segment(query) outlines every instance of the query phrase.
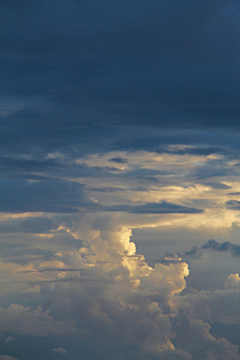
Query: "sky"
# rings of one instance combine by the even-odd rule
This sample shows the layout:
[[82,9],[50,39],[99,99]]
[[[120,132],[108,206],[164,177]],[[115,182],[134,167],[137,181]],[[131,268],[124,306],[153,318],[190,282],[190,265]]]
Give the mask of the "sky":
[[240,360],[240,119],[240,2],[232,0],[113,0],[0,0],[0,360]]

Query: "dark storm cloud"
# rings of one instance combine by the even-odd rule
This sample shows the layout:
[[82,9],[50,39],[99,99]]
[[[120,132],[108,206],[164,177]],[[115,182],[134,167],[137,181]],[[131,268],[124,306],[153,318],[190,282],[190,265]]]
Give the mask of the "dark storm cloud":
[[[1,26],[0,37],[1,62],[0,71],[3,96],[10,98],[14,97],[28,100],[21,110],[14,110],[10,115],[2,117],[1,147],[14,149],[35,148],[37,144],[44,148],[65,147],[70,143],[75,144],[84,143],[85,152],[96,147],[101,148],[109,146],[109,138],[118,133],[109,128],[109,124],[172,127],[237,127],[239,110],[239,76],[238,72],[239,38],[238,3],[224,0],[218,1],[188,1],[183,3],[173,0],[168,2],[151,0],[147,2],[132,0],[128,3],[105,1],[100,3],[95,1],[89,2],[59,0],[61,1],[21,1],[21,7],[17,1],[0,1]],[[93,142],[93,130],[96,135]]]
[[111,147],[115,150],[147,150],[154,151],[161,154],[169,151],[168,146],[171,145],[176,145],[190,146],[194,148],[197,148],[204,144],[210,144],[214,146],[214,148],[218,148],[220,143],[222,144],[223,148],[220,155],[233,156],[232,152],[239,153],[239,140],[237,132],[229,131],[225,131],[223,132],[214,130],[210,131],[204,130],[192,130],[188,129],[166,130],[161,129],[159,132],[156,128],[150,131],[150,127],[144,129],[144,133],[142,132],[139,134],[136,129],[131,128],[135,135],[135,138],[127,139],[129,138],[121,139],[117,138]]
[[[24,6],[18,7],[15,1],[8,2],[9,8],[6,7],[6,1],[1,1],[4,30],[8,29],[21,30],[6,34],[5,38],[2,38],[2,43],[8,41],[12,46],[16,46],[16,40],[21,40],[18,45],[21,50],[26,52],[34,49],[31,39],[36,38],[35,50],[45,52],[50,51],[49,43],[57,42],[51,51],[58,50],[59,43],[66,46],[66,41],[72,40],[75,46],[77,39],[84,50],[93,54],[98,50],[105,54],[110,48],[113,53],[136,52],[144,53],[145,51],[158,52],[164,50],[170,52],[180,53],[184,50],[190,54],[194,52],[199,53],[204,52],[203,56],[218,50],[222,50],[225,44],[231,50],[231,43],[236,43],[237,39],[231,38],[235,23],[228,23],[229,14],[225,10],[229,4],[227,0],[215,1],[195,1],[193,4],[190,0],[182,4],[175,0],[166,2],[153,0],[148,2],[132,0],[124,4],[119,1],[113,3],[108,0],[101,2],[92,1],[87,3],[72,0],[68,2],[61,0],[57,1],[27,1],[23,2]],[[211,35],[217,40],[213,50],[210,46],[212,42],[204,44],[205,35]],[[219,19],[223,28],[218,30],[214,26]],[[220,42],[220,35],[224,31],[227,38]],[[90,41],[91,47],[83,41],[85,36]],[[233,4],[233,9],[230,8],[230,15],[236,8],[238,4]],[[231,40],[230,45],[226,40]],[[39,46],[42,40],[43,46]],[[59,48],[65,51],[66,48]],[[41,33],[36,32],[40,29]]]

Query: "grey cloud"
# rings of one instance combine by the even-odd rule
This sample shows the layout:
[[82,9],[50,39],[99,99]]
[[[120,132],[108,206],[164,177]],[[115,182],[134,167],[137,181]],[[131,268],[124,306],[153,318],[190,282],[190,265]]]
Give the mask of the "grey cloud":
[[202,246],[202,249],[211,249],[219,251],[230,251],[233,257],[234,256],[240,256],[240,245],[234,244],[232,244],[229,240],[228,242],[218,243],[217,241],[210,239],[207,243]]
[[201,213],[204,211],[203,210],[175,204],[170,203],[163,201],[159,203],[147,203],[143,205],[134,206],[130,205],[115,205],[102,207],[102,210],[109,211],[126,211],[130,213],[137,214],[158,214],[179,213],[189,213],[196,214]]
[[34,248],[29,245],[24,244],[20,243],[11,244],[5,243],[0,243],[0,247],[1,257],[3,261],[6,261],[18,264],[27,264],[37,259],[41,261],[50,261],[54,259],[54,252],[50,250],[46,249],[38,248]]
[[23,159],[10,157],[4,156],[6,157],[0,157],[0,168],[2,172],[6,175],[11,175],[11,173],[15,173],[24,172],[29,175],[29,172],[38,171],[46,171],[52,169],[63,168],[63,164],[61,164],[58,162],[51,159],[47,160],[41,160],[43,161],[35,160]]
[[[61,1],[58,9],[56,2],[48,3],[31,2],[33,6],[27,8],[27,12],[17,19],[18,12],[15,16],[17,20],[15,24],[9,13],[5,12],[6,19],[3,23],[6,27],[10,28],[14,26],[16,30],[20,28],[21,30],[20,34],[15,33],[13,41],[24,36],[30,41],[27,45],[31,50],[31,41],[32,37],[37,35],[36,31],[41,25],[43,20],[51,40],[54,38],[65,43],[66,30],[68,29],[68,39],[74,41],[74,34],[80,42],[82,39],[82,30],[85,30],[87,36],[92,43],[97,47],[96,36],[105,52],[111,45],[116,53],[118,45],[120,51],[130,51],[131,47],[140,52],[142,47],[146,51],[153,50],[156,44],[165,50],[171,52],[176,47],[175,52],[179,52],[182,48],[186,51],[194,51],[203,49],[202,38],[204,38],[204,24],[209,22],[209,18],[214,20],[215,13],[218,19],[224,20],[224,12],[221,11],[228,3],[223,0],[219,2],[214,1],[204,2],[204,4],[187,2],[188,3],[180,5],[177,1],[171,1],[167,3],[152,1],[147,3],[134,1],[129,2],[124,6],[119,1],[113,4],[106,0],[100,5],[95,1],[92,3],[87,3],[72,1],[67,5],[65,1]],[[45,28],[41,35],[46,43],[47,33]],[[52,12],[53,8],[58,11],[50,17],[45,15]],[[227,23],[223,24],[226,30],[233,31]],[[28,34],[27,30],[31,26],[34,34]],[[209,30],[214,34],[214,28]],[[99,38],[97,35],[99,33],[103,36]],[[218,38],[219,34],[215,33],[215,37]],[[41,44],[40,40],[38,35],[39,46]],[[211,50],[210,45],[206,49]],[[38,14],[39,18],[37,22],[36,19]],[[26,26],[22,27],[24,21]],[[57,30],[59,33],[57,37]]]
[[[68,334],[75,332],[75,326],[70,323],[65,323],[58,321],[55,323],[52,317],[48,311],[44,311],[40,305],[34,309],[20,305],[12,304],[7,308],[0,307],[1,320],[1,325],[0,330],[1,334],[4,332],[11,332],[14,328],[14,332],[22,335],[31,333],[32,335],[47,336],[50,334],[59,334],[62,332]],[[38,325],[41,323],[41,326]],[[47,331],[46,326],[48,329]]]
[[[170,358],[178,358],[178,352],[170,351],[165,351],[154,344],[167,344],[170,330],[170,325],[168,316],[164,315],[155,302],[152,305],[150,300],[145,306],[145,300],[141,301],[141,297],[137,294],[127,301],[131,301],[132,304],[141,304],[139,310],[127,306],[125,308],[119,305],[106,288],[111,286],[115,287],[115,278],[119,273],[124,277],[124,281],[119,283],[118,290],[123,287],[122,294],[128,293],[128,288],[129,284],[127,272],[120,266],[109,272],[102,272],[102,267],[107,265],[102,264],[98,269],[86,270],[90,275],[89,281],[81,281],[81,289],[77,287],[69,282],[56,282],[54,290],[50,288],[45,290],[45,295],[55,298],[61,294],[61,298],[65,297],[71,305],[68,310],[70,317],[74,316],[74,308],[77,309],[77,323],[79,328],[88,327],[95,335],[97,340],[102,333],[108,335],[103,337],[103,341],[106,342],[106,348],[112,353],[114,347],[116,355],[129,356],[132,352],[134,360],[145,359],[166,358],[163,356],[170,356]],[[58,302],[52,309],[53,316],[58,317],[62,307],[64,304]],[[99,278],[99,282],[96,282],[94,289],[90,290],[91,281],[94,277]],[[172,287],[168,288],[167,282],[166,287],[162,286],[160,292],[165,292],[170,294]],[[75,289],[73,298],[69,291],[66,293],[67,288]],[[99,314],[94,314],[93,309],[97,306],[100,310]],[[158,318],[153,330],[152,325],[152,320],[156,319],[156,315]],[[180,269],[181,265],[173,265]],[[118,345],[120,341],[121,345],[117,351]],[[161,267],[166,268],[162,265],[157,266]],[[163,328],[165,332],[163,336]],[[165,270],[168,271],[168,266]],[[174,267],[172,270],[175,273]],[[157,324],[160,323],[161,327]]]
[[[239,130],[239,11],[239,2],[224,0],[182,1],[132,0],[127,1],[37,0],[0,0],[0,58],[1,96],[0,167],[2,179],[0,183],[0,211],[4,213],[41,212],[49,213],[36,218],[12,218],[0,222],[0,253],[6,268],[23,264],[23,276],[33,276],[32,269],[38,268],[40,262],[47,262],[29,284],[42,287],[39,295],[12,293],[1,296],[0,302],[15,305],[0,307],[0,330],[4,335],[4,340],[14,332],[18,333],[11,352],[6,342],[3,353],[22,359],[56,359],[62,354],[52,349],[68,349],[70,353],[63,355],[70,358],[132,360],[182,359],[215,360],[239,359],[238,349],[224,339],[213,337],[210,326],[202,321],[222,320],[221,315],[231,316],[223,321],[235,321],[239,302],[238,285],[222,292],[199,292],[191,297],[186,289],[174,304],[179,312],[176,319],[170,316],[169,308],[174,296],[186,287],[187,265],[177,260],[154,261],[153,267],[149,268],[142,256],[134,253],[134,244],[128,241],[123,224],[119,219],[151,215],[172,214],[201,214],[204,201],[180,205],[164,201],[146,203],[146,194],[131,193],[132,203],[127,197],[130,191],[150,191],[150,185],[158,191],[161,186],[181,186],[185,188],[201,183],[221,191],[231,187],[222,183],[228,176],[239,177],[237,166],[230,166],[228,160],[240,159],[239,132],[226,129]],[[206,156],[217,154],[221,160],[208,161],[203,165],[194,164],[187,174],[181,165],[169,170],[160,166],[156,169],[132,165],[122,172],[117,165],[130,162],[125,154],[111,155],[108,167],[84,165],[84,155],[109,153],[116,150],[142,150],[175,155]],[[220,243],[211,240],[201,248],[194,247],[186,255],[195,259],[201,252],[238,257],[240,253],[239,245],[228,242]],[[226,203],[227,208],[239,210],[240,202],[234,200]],[[170,144],[190,146],[182,150],[168,151]],[[57,152],[64,155],[54,159],[47,157]],[[118,228],[119,234],[107,230],[110,226]],[[16,303],[27,301],[28,307]],[[38,236],[53,234],[53,238]],[[35,306],[43,303],[43,309]],[[45,341],[39,339],[47,334]],[[87,186],[77,183],[82,180]]]
[[18,219],[11,219],[7,221],[1,221],[0,224],[0,233],[45,233],[54,228],[55,223],[54,219],[53,219],[46,217],[28,217],[30,218]]
[[[88,201],[84,196],[83,185],[75,182],[59,181],[38,181],[33,183],[21,180],[2,180],[0,183],[1,196],[0,194],[0,210],[6,212],[40,212],[42,211],[50,213],[71,213],[79,211],[79,209],[97,211],[124,211],[137,214],[186,213],[202,213],[203,210],[185,206],[170,203],[163,201],[159,203],[148,203],[136,206],[120,204],[119,205],[105,206]],[[135,177],[138,174],[154,174],[160,172],[153,170],[143,170],[136,171]],[[28,219],[24,221],[21,226],[26,227],[28,223]],[[35,221],[31,218],[29,225]],[[2,226],[6,228],[8,225],[3,223]],[[35,220],[39,222],[41,220]]]
[[236,360],[240,359],[239,350],[238,346],[233,345],[225,339],[220,337],[217,339],[210,333],[211,327],[209,324],[204,322],[200,320],[195,320],[190,322],[187,328],[181,330],[185,332],[179,336],[183,338],[182,339],[181,344],[185,350],[191,353],[193,359],[199,360],[218,360],[225,360],[232,359]]
[[[147,120],[148,126],[181,127],[237,126],[238,122],[234,117],[238,112],[238,82],[233,64],[233,71],[216,59],[214,65],[205,62],[198,64],[185,58],[193,57],[226,57],[226,48],[232,41],[238,43],[236,37],[235,22],[228,18],[228,13],[239,8],[235,2],[230,9],[227,1],[215,1],[180,4],[175,0],[168,3],[152,1],[146,3],[132,0],[126,4],[104,1],[100,6],[97,2],[87,3],[61,0],[57,2],[33,2],[23,11],[14,7],[2,6],[2,46],[5,50],[2,54],[2,81],[7,95],[28,96],[30,103],[35,104],[31,94],[39,94],[44,98],[41,110],[35,106],[29,106],[18,114],[10,117],[3,124],[2,146],[8,146],[10,138],[12,146],[22,149],[27,146],[61,146],[68,136],[69,142],[76,144],[90,142],[93,149],[97,142],[100,147],[106,146],[104,133],[108,130],[110,124],[145,125]],[[230,40],[223,44],[221,35],[206,24],[222,21],[222,27]],[[91,124],[91,132],[97,123],[100,128],[96,131],[97,141],[86,135],[86,124]],[[224,109],[219,107],[224,107],[227,113],[233,113],[228,123],[219,117]],[[210,34],[219,41],[212,42],[218,47],[207,44]],[[216,96],[216,80],[219,84]],[[201,113],[195,119],[193,113]],[[233,53],[229,47],[229,57]],[[161,53],[160,57],[151,54]],[[201,115],[205,111],[207,117]],[[229,88],[233,89],[230,95]]]
[[119,187],[101,187],[97,188],[87,188],[86,191],[90,191],[99,192],[106,193],[119,192],[117,191],[121,192],[126,190],[126,189]]
[[22,180],[1,180],[0,185],[0,189],[1,193],[0,198],[0,210],[6,212],[39,212],[43,211],[48,212],[65,213],[78,211],[77,206],[82,203],[84,198],[83,193],[83,186],[78,183],[59,181],[46,181],[29,182]]
[[20,2],[17,0],[0,0],[0,5],[6,6],[7,7],[11,7],[13,9],[19,10],[23,8],[36,1],[37,0],[24,0]]
[[234,169],[220,165],[220,162],[214,163],[215,162],[210,162],[204,166],[200,169],[201,168],[197,168],[194,172],[193,170],[193,175],[197,177],[196,178],[202,181],[216,177],[227,177],[231,175],[237,175],[237,173]]
[[172,149],[170,150],[166,148],[160,149],[156,151],[159,153],[165,153],[181,155],[192,155],[207,156],[213,154],[219,153],[224,151],[225,150],[219,147],[187,147],[183,149]]
[[[42,180],[30,182],[23,180],[9,180],[5,179],[0,181],[0,188],[1,192],[0,199],[0,210],[6,212],[39,212],[44,211],[50,213],[70,213],[82,210],[103,211],[124,211],[137,214],[186,213],[201,213],[202,210],[190,207],[167,203],[168,202],[154,203],[149,203],[137,206],[118,204],[120,205],[105,206],[97,204],[86,199],[84,186],[76,182],[72,182],[56,180]],[[35,220],[36,224],[34,226],[34,219],[24,220],[21,224],[19,220],[11,223],[2,222],[0,225],[0,231],[5,232],[34,232],[33,227],[39,227],[38,232],[49,231],[51,227],[51,220],[47,219],[40,219]],[[118,177],[124,179],[134,178],[138,181],[159,181],[153,177],[162,173],[162,171],[147,169],[138,169],[133,171],[129,171],[124,174],[119,174]],[[114,173],[115,169],[93,167],[93,169],[84,165],[79,165],[80,174],[84,176],[107,176],[108,171],[114,172],[109,176],[116,177]],[[122,188],[97,189],[102,192],[122,191]]]
[[[234,287],[227,288],[223,290],[207,291],[202,290],[202,291],[195,293],[191,293],[183,295],[183,297],[178,296],[174,297],[173,302],[176,307],[176,304],[180,315],[181,312],[189,321],[199,320],[206,321],[211,324],[217,322],[228,325],[229,324],[239,324],[239,318],[238,314],[239,304],[239,284],[238,287],[232,288]],[[206,304],[209,304],[209,308],[207,308]]]
[[121,164],[125,164],[128,163],[128,160],[120,157],[116,157],[118,158],[113,158],[108,161],[116,162]]
[[212,239],[210,239],[207,243],[202,246],[203,249],[207,249],[211,248],[214,249],[218,249],[219,243],[216,241]]
[[199,251],[202,249],[203,250],[213,250],[222,252],[226,252],[228,251],[230,252],[232,256],[236,257],[240,256],[240,245],[231,243],[230,241],[220,243],[217,241],[213,239],[210,239],[210,240],[200,247],[195,246],[190,250],[186,252],[185,251],[185,256],[193,256]]
[[235,200],[231,200],[226,202],[227,208],[231,209],[232,210],[239,210],[240,208],[240,201]]
[[191,256],[196,254],[199,248],[196,246],[192,246],[194,247],[190,250],[186,252],[185,251],[185,256]]
[[209,186],[214,189],[221,189],[219,190],[231,189],[232,187],[228,185],[221,182],[216,182],[206,181],[208,182],[203,182],[204,185]]
[[9,335],[5,341],[7,343],[11,341],[14,341],[14,338],[11,338]]
[[63,354],[65,354],[69,352],[61,347],[57,347],[59,348],[56,348],[51,351],[56,352]]
[[95,175],[96,177],[97,173],[99,176],[103,176],[108,174],[112,172],[118,172],[122,171],[118,168],[116,167],[110,167],[104,166],[106,167],[95,166],[91,166],[93,167],[88,166],[83,163],[84,164],[75,164],[74,166],[81,171],[80,172],[80,173],[82,177],[86,177],[90,175]]

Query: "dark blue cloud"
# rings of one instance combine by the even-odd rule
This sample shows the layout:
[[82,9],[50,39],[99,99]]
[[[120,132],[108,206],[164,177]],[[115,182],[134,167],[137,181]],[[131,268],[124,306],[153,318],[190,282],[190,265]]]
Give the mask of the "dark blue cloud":
[[[11,142],[11,148],[34,148],[65,147],[70,144],[83,143],[93,149],[97,144],[101,149],[106,143],[106,135],[111,138],[116,135],[109,125],[145,126],[179,128],[238,127],[239,101],[238,47],[239,39],[238,3],[224,0],[218,1],[188,1],[181,4],[175,0],[167,2],[151,0],[147,2],[132,0],[126,3],[105,1],[100,3],[95,1],[88,2],[60,0],[62,1],[23,1],[20,6],[16,1],[0,1],[1,13],[0,50],[1,64],[0,69],[2,88],[1,95],[9,98],[28,99],[27,103],[22,109],[2,118],[1,147],[7,148]],[[42,101],[41,107],[36,104],[36,97]]]
[[65,213],[78,211],[77,207],[84,201],[83,190],[83,186],[78,183],[59,181],[44,181],[30,182],[22,180],[0,180],[0,211],[5,212],[48,212]]
[[121,164],[125,164],[128,163],[128,160],[120,157],[116,157],[118,158],[113,158],[108,161],[116,162]]
[[222,149],[218,147],[186,147],[182,149],[174,149],[174,148],[170,150],[168,148],[164,148],[163,146],[163,148],[158,150],[157,152],[160,153],[164,153],[182,155],[188,155],[203,156],[207,156],[213,154],[217,154],[222,152],[226,149]]
[[98,192],[107,193],[116,192],[121,191],[119,192],[125,191],[125,189],[120,187],[101,187],[99,188],[88,188],[87,190],[91,192],[91,191]]
[[103,207],[103,210],[112,211],[124,211],[135,214],[160,214],[181,213],[187,213],[198,214],[203,212],[203,210],[175,204],[170,203],[163,201],[159,203],[147,203],[143,205],[131,206],[133,205],[122,205],[120,204],[107,207]]

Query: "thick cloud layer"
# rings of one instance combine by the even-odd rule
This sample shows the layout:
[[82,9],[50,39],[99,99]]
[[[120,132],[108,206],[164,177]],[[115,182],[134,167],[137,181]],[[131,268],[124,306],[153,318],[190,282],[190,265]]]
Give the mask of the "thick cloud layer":
[[137,125],[178,128],[184,126],[188,128],[228,127],[233,128],[238,127],[239,94],[238,64],[239,4],[235,2],[223,1],[186,2],[182,5],[177,1],[131,1],[126,3],[105,1],[100,4],[95,1],[89,2],[60,0],[62,1],[23,1],[20,6],[16,1],[1,1],[1,31],[0,35],[2,99],[1,114],[2,120],[1,147],[6,149],[11,142],[11,149],[26,150],[26,145],[33,147],[37,151],[43,148],[53,148],[54,143],[59,148],[71,143],[78,144],[84,142],[86,148],[82,151],[104,148],[117,140],[111,136],[120,136],[123,130],[121,126],[117,133],[110,126],[133,125],[137,134]]

